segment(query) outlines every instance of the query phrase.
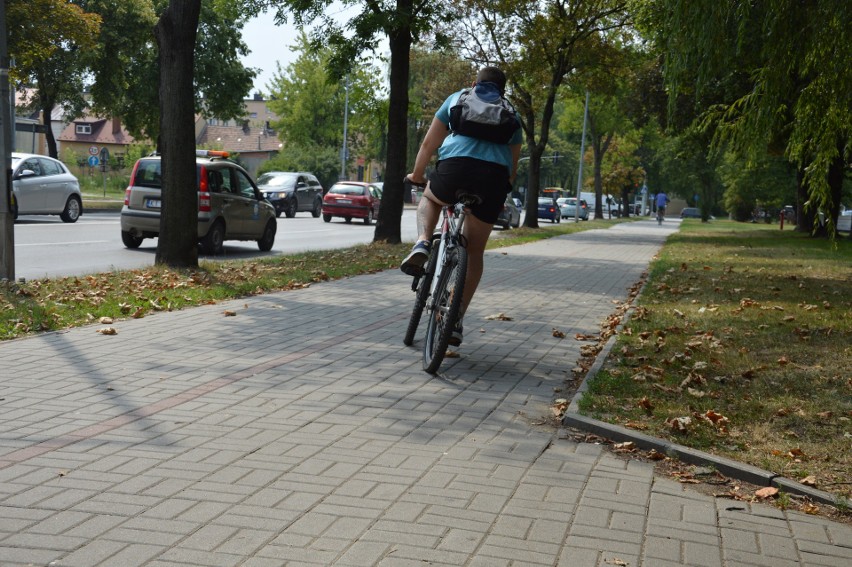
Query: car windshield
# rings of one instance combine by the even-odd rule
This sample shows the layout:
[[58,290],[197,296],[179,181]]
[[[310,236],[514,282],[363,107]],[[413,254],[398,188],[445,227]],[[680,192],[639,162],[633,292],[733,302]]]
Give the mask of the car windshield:
[[344,184],[339,184],[332,187],[329,192],[331,193],[345,195],[364,195],[365,188],[363,186]]
[[291,187],[295,184],[296,176],[291,174],[271,173],[264,173],[257,180],[258,186],[271,187]]
[[547,198],[539,198],[538,203],[541,205],[552,205],[553,203],[553,201],[551,199]]

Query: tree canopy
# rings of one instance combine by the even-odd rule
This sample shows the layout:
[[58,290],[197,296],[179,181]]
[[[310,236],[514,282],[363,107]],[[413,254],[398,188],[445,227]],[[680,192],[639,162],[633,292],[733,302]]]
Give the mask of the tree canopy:
[[673,106],[684,91],[692,94],[704,118],[703,127],[711,130],[717,149],[725,146],[752,159],[765,152],[779,149],[802,171],[812,215],[819,209],[827,213],[829,229],[833,226],[838,214],[843,176],[850,159],[849,139],[852,129],[852,69],[847,63],[852,45],[852,4],[844,0],[822,0],[804,3],[793,0],[772,0],[765,2],[747,2],[740,0],[698,0],[686,3],[675,0],[643,0],[636,2],[641,29],[659,45],[666,57],[666,79]]

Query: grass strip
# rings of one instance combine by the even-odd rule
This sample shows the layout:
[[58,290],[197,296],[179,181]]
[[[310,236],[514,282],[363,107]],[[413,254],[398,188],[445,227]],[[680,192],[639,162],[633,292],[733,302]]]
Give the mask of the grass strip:
[[847,239],[833,243],[791,231],[779,231],[777,227],[718,221],[711,223],[686,220],[677,234],[672,235],[651,265],[647,284],[604,367],[589,383],[589,391],[579,403],[583,414],[769,470],[837,495],[842,500],[852,497],[852,334],[852,244]]

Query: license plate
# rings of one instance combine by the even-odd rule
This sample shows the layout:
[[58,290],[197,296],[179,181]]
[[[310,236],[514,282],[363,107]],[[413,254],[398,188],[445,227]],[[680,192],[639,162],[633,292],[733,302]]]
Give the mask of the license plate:
[[351,199],[338,199],[337,202],[340,203],[348,204],[352,202]]
[[161,208],[161,200],[159,199],[147,199],[146,198],[145,203],[146,208],[157,208],[157,209]]

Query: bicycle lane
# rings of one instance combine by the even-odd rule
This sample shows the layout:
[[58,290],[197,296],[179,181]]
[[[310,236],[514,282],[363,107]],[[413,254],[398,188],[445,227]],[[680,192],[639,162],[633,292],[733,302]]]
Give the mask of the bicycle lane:
[[[93,430],[88,438],[20,461],[1,472],[0,557],[51,558],[65,564],[235,564],[248,559],[272,564],[285,558],[315,564],[400,564],[417,555],[448,564],[505,562],[525,550],[543,564],[563,551],[572,509],[565,487],[581,488],[608,458],[584,445],[553,443],[552,431],[531,427],[545,411],[563,374],[544,358],[556,348],[544,342],[550,326],[582,328],[581,317],[595,318],[593,303],[603,283],[588,284],[577,312],[544,316],[535,312],[541,295],[558,295],[565,284],[538,283],[531,293],[524,283],[535,268],[547,272],[565,251],[565,243],[553,242],[493,253],[478,300],[483,333],[469,330],[463,358],[448,360],[441,378],[433,379],[419,370],[419,352],[399,345],[413,296],[404,276],[388,273],[314,286],[308,290],[251,298],[221,305],[120,323],[118,337],[100,337],[90,328],[66,333],[74,346],[57,349],[73,361],[43,360],[43,374],[27,378],[37,386],[52,385],[58,394],[47,399],[4,388],[5,399],[42,417],[44,429],[26,436],[2,422],[3,439],[20,444],[80,423],[72,432],[128,414],[127,407],[144,408],[137,421]],[[520,540],[518,524],[546,526],[548,541],[539,541],[541,529]],[[39,348],[17,348],[30,371],[44,339],[36,338]],[[486,321],[483,315],[499,310],[514,313],[513,321]],[[237,317],[223,319],[223,309],[236,310]],[[7,345],[0,345],[0,356],[9,361]]]

